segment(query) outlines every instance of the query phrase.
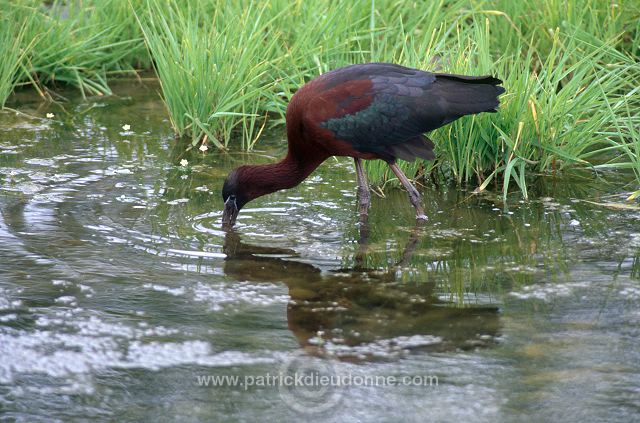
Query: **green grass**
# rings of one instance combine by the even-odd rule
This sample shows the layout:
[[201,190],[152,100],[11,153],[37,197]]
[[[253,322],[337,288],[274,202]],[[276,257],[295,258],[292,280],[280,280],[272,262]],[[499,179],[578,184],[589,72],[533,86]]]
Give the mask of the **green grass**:
[[266,95],[273,83],[267,76],[275,49],[275,40],[265,36],[274,20],[266,12],[267,6],[254,5],[244,8],[230,3],[221,4],[211,12],[203,2],[192,7],[182,8],[178,2],[151,0],[147,2],[148,10],[140,18],[140,23],[162,87],[163,97],[176,132],[182,136],[190,136],[195,143],[206,135],[213,144],[220,148],[226,147],[232,138],[232,130],[241,130],[242,148],[250,148],[260,127],[260,120],[264,121]]
[[[19,44],[24,54],[12,61],[20,70],[17,74],[17,85],[30,84],[45,98],[53,92],[50,88],[60,85],[69,85],[77,87],[83,95],[103,95],[111,93],[108,83],[109,76],[131,74],[135,68],[149,67],[150,61],[133,11],[137,8],[126,0],[76,1],[63,1],[57,0],[47,4],[33,0],[18,0],[14,2],[0,2],[0,13],[12,17],[13,25],[23,25],[24,30]],[[4,41],[2,48],[17,49]]]
[[[609,155],[612,161],[598,167],[631,168],[637,160],[638,134],[628,112],[640,106],[638,59],[623,48],[624,32],[619,33],[604,24],[592,25],[593,32],[585,30],[583,19],[588,13],[576,14],[576,22],[562,22],[562,27],[545,31],[549,39],[534,28],[545,26],[517,27],[509,16],[492,10],[480,9],[457,21],[453,30],[437,32],[435,28],[427,46],[414,36],[406,35],[408,50],[427,51],[426,58],[438,57],[439,71],[468,74],[493,74],[503,79],[507,92],[503,97],[500,112],[463,118],[430,134],[436,145],[438,159],[435,166],[429,163],[400,164],[409,174],[414,175],[425,168],[439,176],[452,177],[458,184],[476,184],[482,191],[493,182],[498,183],[505,199],[514,183],[523,197],[527,197],[527,175],[558,172],[570,166],[591,166]],[[391,177],[385,164],[373,162],[367,167],[373,180],[384,183]],[[404,60],[417,67],[434,69],[423,61]],[[586,1],[581,10],[592,10],[594,2]],[[619,16],[615,15],[615,22],[622,31]],[[576,7],[576,2],[569,2],[569,6]],[[510,31],[511,37],[504,35]]]
[[[610,47],[611,43],[582,38],[582,34],[576,32],[564,33],[557,31],[550,52],[542,62],[536,64],[531,53],[524,57],[504,55],[490,64],[487,57],[478,60],[484,63],[473,64],[467,61],[451,69],[455,72],[468,73],[474,68],[490,67],[489,72],[503,79],[508,93],[502,97],[503,104],[499,113],[464,118],[436,132],[434,138],[442,156],[447,158],[445,165],[459,183],[477,182],[483,189],[497,175],[502,180],[503,196],[507,195],[510,183],[516,183],[523,195],[527,196],[525,175],[532,171],[536,173],[548,173],[560,171],[569,166],[590,166],[589,159],[602,157],[603,148],[611,137],[629,143],[620,124],[617,130],[612,125],[618,121],[635,96],[629,94],[638,81],[633,61]],[[467,43],[469,51],[484,40],[479,30]],[[537,71],[529,71],[536,65]],[[471,54],[460,57],[475,57]]]
[[4,108],[5,103],[10,94],[12,93],[19,82],[19,76],[20,66],[24,58],[30,51],[33,46],[34,42],[25,43],[25,35],[32,23],[31,19],[18,19],[19,14],[12,10],[8,9],[0,9],[0,55],[3,59],[0,63],[0,109]]
[[[632,173],[640,181],[638,113],[640,106],[640,4],[632,0],[544,0],[536,3],[507,0],[436,0],[432,2],[356,0],[350,2],[269,0],[264,2],[208,0],[189,2],[182,0],[84,0],[43,2],[32,0],[0,3],[0,12],[9,25],[0,27],[0,49],[7,59],[0,67],[0,105],[16,86],[33,84],[46,98],[57,84],[74,85],[85,95],[110,94],[109,78],[153,67],[159,79],[167,111],[177,135],[191,139],[193,146],[205,140],[216,147],[253,149],[265,129],[284,132],[284,114],[289,99],[301,85],[323,72],[351,63],[375,61],[393,62],[428,70],[476,75],[491,74],[503,79],[506,90],[499,113],[465,117],[431,134],[436,144],[437,161],[400,164],[410,176],[428,174],[437,179],[502,191],[503,197],[516,190],[526,199],[531,178],[539,174],[552,174],[580,166],[598,173],[607,168]],[[384,163],[370,162],[367,167],[374,184],[395,183]]]

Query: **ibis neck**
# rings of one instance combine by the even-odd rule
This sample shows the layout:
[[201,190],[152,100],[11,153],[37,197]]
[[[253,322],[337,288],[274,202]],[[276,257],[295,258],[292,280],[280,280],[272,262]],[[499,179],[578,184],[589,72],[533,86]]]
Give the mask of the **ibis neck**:
[[248,190],[249,199],[253,199],[279,190],[291,188],[298,185],[322,163],[327,158],[322,156],[308,157],[302,159],[289,152],[285,158],[278,163],[265,165],[249,166],[244,169],[242,185]]

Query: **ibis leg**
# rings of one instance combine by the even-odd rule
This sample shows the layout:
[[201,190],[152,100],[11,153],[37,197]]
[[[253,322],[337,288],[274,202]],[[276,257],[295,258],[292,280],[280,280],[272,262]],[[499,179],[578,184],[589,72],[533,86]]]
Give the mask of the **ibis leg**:
[[369,187],[365,173],[363,167],[362,159],[358,158],[354,158],[357,178],[358,186],[359,208],[360,221],[365,221],[368,214],[368,210],[370,203],[370,192]]
[[389,166],[400,181],[407,191],[409,195],[410,200],[412,204],[416,210],[416,218],[420,220],[427,220],[421,202],[421,195],[417,190],[411,183],[401,170],[396,163],[391,163]]

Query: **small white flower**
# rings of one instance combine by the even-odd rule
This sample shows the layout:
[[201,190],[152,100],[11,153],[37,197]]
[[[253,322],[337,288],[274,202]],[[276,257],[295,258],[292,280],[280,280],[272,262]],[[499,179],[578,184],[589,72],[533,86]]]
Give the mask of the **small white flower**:
[[186,159],[182,159],[180,162],[180,165],[184,167],[186,167],[188,165],[188,161]]
[[55,115],[52,113],[47,113],[46,116],[49,120],[50,119],[54,118]]
[[181,174],[181,179],[186,180],[188,177],[188,175],[186,174],[182,175]]
[[122,127],[122,128],[124,131],[128,131],[132,128],[131,127],[129,124],[124,124]]
[[204,152],[208,150],[208,146],[203,144],[199,147],[200,152],[201,151]]

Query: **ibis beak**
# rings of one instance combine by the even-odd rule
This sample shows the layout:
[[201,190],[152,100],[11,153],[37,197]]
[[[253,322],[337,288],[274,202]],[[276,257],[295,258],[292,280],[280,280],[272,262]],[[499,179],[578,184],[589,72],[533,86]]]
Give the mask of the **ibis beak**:
[[223,214],[222,219],[222,225],[223,229],[229,229],[233,227],[235,223],[239,210],[237,206],[236,199],[235,195],[230,195],[225,202]]

